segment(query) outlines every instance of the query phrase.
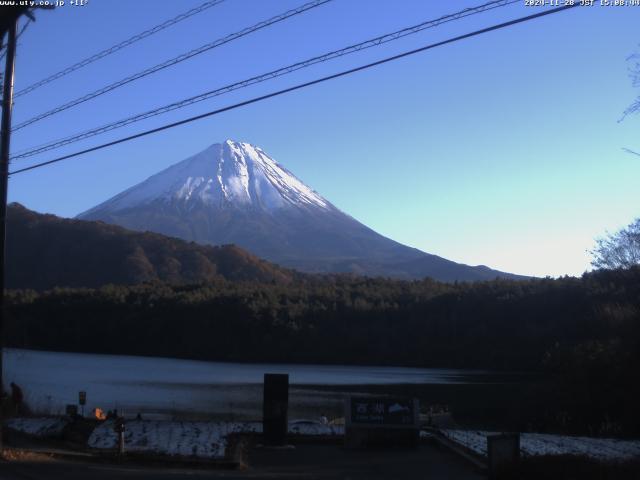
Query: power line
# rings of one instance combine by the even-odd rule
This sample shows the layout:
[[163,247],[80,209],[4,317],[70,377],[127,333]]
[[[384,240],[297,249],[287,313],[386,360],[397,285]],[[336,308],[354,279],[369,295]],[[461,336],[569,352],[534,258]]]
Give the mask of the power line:
[[580,6],[579,2],[537,13],[488,27],[405,52],[370,63],[290,87],[228,106],[142,132],[80,151],[16,170],[8,174],[13,175],[25,172],[63,161],[75,157],[162,131],[245,106],[324,82],[345,76],[406,57],[438,47],[476,36],[522,23],[545,16]]
[[469,8],[390,33],[353,45],[318,56],[272,71],[191,97],[99,127],[19,152],[13,156],[12,160],[25,158],[61,147],[165,113],[243,88],[291,73],[304,68],[389,42],[439,25],[517,2],[521,0],[494,0],[485,4]]
[[127,84],[177,64],[193,57],[259,30],[292,17],[329,2],[333,0],[312,0],[312,1],[273,17],[222,38],[216,40],[173,58],[122,79],[48,111],[31,118],[13,127],[12,131],[18,130],[43,119],[68,109],[102,95]]
[[38,88],[65,76],[94,62],[125,48],[139,41],[163,30],[204,11],[223,2],[225,0],[211,0],[205,2],[199,6],[178,15],[162,23],[129,38],[113,46],[103,50],[80,61],[41,80],[15,93],[14,98],[30,93]]

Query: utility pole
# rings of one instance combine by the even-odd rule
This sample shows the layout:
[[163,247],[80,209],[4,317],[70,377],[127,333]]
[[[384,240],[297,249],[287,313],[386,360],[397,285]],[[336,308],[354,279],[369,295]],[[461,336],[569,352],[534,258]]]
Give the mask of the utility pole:
[[[2,114],[0,130],[0,396],[4,397],[3,355],[4,349],[5,305],[5,291],[6,223],[9,165],[11,125],[11,118],[13,99],[14,70],[18,16],[8,27],[8,36],[2,102]],[[3,448],[3,442],[1,428],[4,417],[3,409],[4,405],[0,404],[0,453]]]

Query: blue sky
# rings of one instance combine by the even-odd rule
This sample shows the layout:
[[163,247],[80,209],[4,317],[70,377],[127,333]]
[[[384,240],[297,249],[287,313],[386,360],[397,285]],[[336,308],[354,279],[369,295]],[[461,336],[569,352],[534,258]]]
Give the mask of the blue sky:
[[[38,211],[71,217],[210,145],[228,138],[256,144],[345,212],[393,240],[460,262],[539,276],[578,275],[590,267],[588,251],[597,235],[623,227],[640,214],[640,157],[623,152],[622,147],[640,151],[640,117],[617,121],[638,94],[628,77],[626,58],[640,47],[640,7],[592,7],[571,10],[425,52],[360,73],[11,178],[9,198]],[[327,4],[209,52],[16,132],[11,143],[13,152],[113,121],[139,112],[483,2],[396,0],[335,0]],[[22,88],[81,59],[197,5],[203,1],[91,0],[83,8],[66,5],[54,11],[40,11],[19,42],[15,89]],[[14,101],[14,124],[147,67],[304,3],[286,0],[230,0]],[[15,168],[250,98],[261,94],[537,11],[523,2],[457,21],[378,47],[226,95],[14,164]]]

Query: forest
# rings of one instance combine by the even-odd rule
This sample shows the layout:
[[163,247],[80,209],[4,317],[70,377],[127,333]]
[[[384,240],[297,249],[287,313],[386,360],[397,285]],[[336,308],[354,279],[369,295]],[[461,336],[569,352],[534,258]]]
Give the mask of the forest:
[[174,285],[154,281],[136,285],[108,285],[95,289],[60,288],[39,292],[32,290],[11,290],[8,295],[7,343],[12,347],[83,352],[164,356],[218,361],[327,363],[479,368],[504,371],[541,373],[546,380],[527,394],[553,404],[553,415],[570,430],[607,434],[631,434],[640,432],[638,371],[640,364],[640,266],[628,269],[595,271],[579,277],[550,278],[521,281],[499,280],[471,283],[442,283],[427,279],[420,281],[363,278],[345,275],[301,276],[296,283],[233,281],[217,278],[205,283]]

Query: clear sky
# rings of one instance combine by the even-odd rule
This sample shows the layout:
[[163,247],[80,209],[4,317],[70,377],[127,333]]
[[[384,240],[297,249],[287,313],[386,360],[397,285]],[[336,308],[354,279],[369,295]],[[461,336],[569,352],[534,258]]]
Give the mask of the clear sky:
[[[628,224],[640,214],[640,156],[623,152],[622,147],[640,151],[640,117],[617,121],[639,93],[629,80],[627,57],[640,48],[640,7],[592,7],[571,10],[425,52],[363,72],[11,178],[9,198],[35,210],[71,217],[214,143],[230,138],[256,144],[342,210],[391,239],[452,260],[537,276],[579,275],[588,268],[594,237]],[[474,5],[484,1],[337,0],[216,49],[16,132],[11,143],[14,152],[283,66]],[[204,0],[89,0],[85,7],[66,5],[54,11],[41,11],[19,40],[16,70],[16,90],[197,5]],[[138,71],[301,4],[304,0],[230,0],[14,101],[14,124]],[[403,39],[214,99],[49,153],[16,162],[14,168],[123,136],[506,20],[541,11],[523,2],[440,26]]]

